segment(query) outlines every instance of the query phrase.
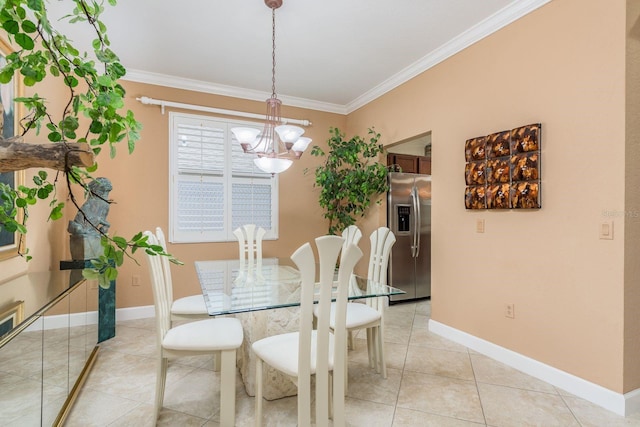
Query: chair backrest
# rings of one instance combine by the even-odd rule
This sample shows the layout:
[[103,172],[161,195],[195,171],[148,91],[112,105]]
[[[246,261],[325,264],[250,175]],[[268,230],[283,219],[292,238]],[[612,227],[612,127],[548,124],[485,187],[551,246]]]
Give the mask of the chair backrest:
[[[394,233],[388,227],[381,227],[373,231],[370,236],[370,255],[368,271],[368,276],[369,281],[374,283],[379,286],[385,286],[387,283],[387,274],[390,251],[396,240]],[[367,298],[366,303],[374,308],[381,310],[384,302],[384,298]]]
[[[170,267],[170,263],[169,259],[165,256],[161,256],[161,262],[163,270],[165,283],[167,291],[167,298],[171,307],[173,299],[173,289],[171,272]],[[166,254],[167,252],[167,247],[165,235],[160,227],[156,227],[156,236],[158,243],[163,249]]]
[[343,238],[338,236],[322,236],[315,239],[319,258],[319,290],[315,354],[312,354],[313,307],[316,293],[316,263],[311,245],[305,242],[291,257],[301,274],[301,299],[300,332],[298,367],[298,426],[311,425],[310,391],[311,377],[311,360],[316,360],[316,426],[328,425],[329,413],[329,401],[321,396],[329,396],[329,351],[333,350],[333,400],[334,426],[345,425],[344,414],[347,334],[345,325],[346,321],[346,306],[348,294],[348,283],[356,263],[362,256],[361,250],[355,245],[349,245],[343,255],[338,274],[337,288],[334,294],[336,301],[335,307],[334,344],[333,349],[329,348],[331,330],[330,323],[333,279],[336,262],[342,247]]
[[355,225],[350,225],[342,231],[342,236],[344,239],[342,249],[340,262],[342,262],[342,258],[344,255],[346,249],[349,244],[353,244],[357,246],[362,236],[361,230]]
[[256,228],[256,224],[247,224],[233,231],[239,243],[239,258],[241,262],[247,261],[252,264],[256,260],[262,260],[262,240],[267,231],[260,227]]
[[[147,253],[147,259],[149,267],[151,283],[153,291],[156,323],[157,329],[158,343],[160,343],[170,328],[171,322],[170,313],[171,301],[168,297],[168,286],[165,277],[164,269],[162,264],[164,256],[158,255],[151,255]],[[160,245],[160,243],[155,235],[149,231],[145,231],[144,234],[147,238],[147,242],[152,245]]]

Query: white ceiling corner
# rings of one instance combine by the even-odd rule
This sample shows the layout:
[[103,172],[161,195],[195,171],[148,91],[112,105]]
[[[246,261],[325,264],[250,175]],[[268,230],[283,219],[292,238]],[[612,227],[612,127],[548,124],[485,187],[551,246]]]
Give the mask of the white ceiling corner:
[[[283,6],[276,11],[276,86],[278,97],[287,105],[341,114],[348,114],[494,32],[551,1],[545,0],[389,0],[284,0]],[[261,0],[217,2],[194,0],[181,0],[178,8],[174,0],[120,0],[115,8],[107,7],[102,18],[108,28],[113,50],[118,54],[128,71],[126,80],[260,101],[267,99],[271,94],[271,13]],[[60,23],[60,29],[85,50],[90,50],[91,35],[79,26]],[[53,17],[67,15],[70,2],[49,2],[48,6]]]

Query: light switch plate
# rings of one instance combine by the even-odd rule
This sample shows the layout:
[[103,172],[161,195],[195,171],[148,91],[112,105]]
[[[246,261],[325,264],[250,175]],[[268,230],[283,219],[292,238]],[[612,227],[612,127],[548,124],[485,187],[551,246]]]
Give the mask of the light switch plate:
[[599,236],[600,239],[609,240],[613,240],[614,232],[614,225],[612,220],[608,221],[603,221],[600,223]]
[[484,233],[485,231],[485,220],[483,219],[477,219],[476,224],[476,232],[479,233]]

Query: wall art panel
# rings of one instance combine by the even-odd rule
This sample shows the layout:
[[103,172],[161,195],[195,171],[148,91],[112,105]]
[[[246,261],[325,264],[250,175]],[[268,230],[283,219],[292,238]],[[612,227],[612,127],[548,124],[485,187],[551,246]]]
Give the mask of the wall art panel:
[[541,124],[537,123],[469,139],[465,143],[465,209],[541,209],[540,183],[541,135]]

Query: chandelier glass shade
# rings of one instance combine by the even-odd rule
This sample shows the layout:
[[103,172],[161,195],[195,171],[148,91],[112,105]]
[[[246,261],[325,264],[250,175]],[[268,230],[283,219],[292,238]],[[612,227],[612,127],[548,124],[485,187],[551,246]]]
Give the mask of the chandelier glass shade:
[[254,161],[255,165],[261,170],[273,175],[287,170],[293,164],[292,160],[299,159],[310,143],[312,139],[302,136],[305,130],[300,127],[284,124],[281,115],[281,102],[277,97],[275,87],[275,10],[282,5],[282,0],[265,0],[265,4],[272,10],[272,96],[266,100],[267,108],[263,130],[246,127],[237,127],[230,129],[245,153],[254,154],[258,156]]

